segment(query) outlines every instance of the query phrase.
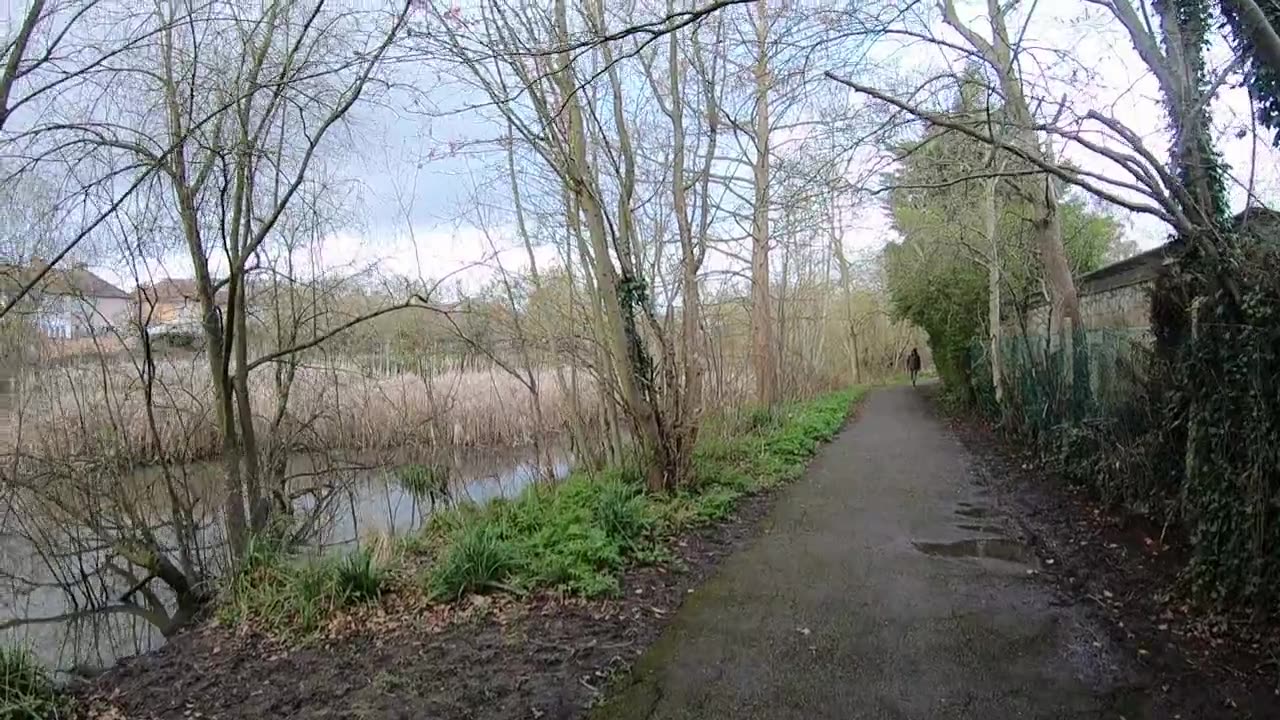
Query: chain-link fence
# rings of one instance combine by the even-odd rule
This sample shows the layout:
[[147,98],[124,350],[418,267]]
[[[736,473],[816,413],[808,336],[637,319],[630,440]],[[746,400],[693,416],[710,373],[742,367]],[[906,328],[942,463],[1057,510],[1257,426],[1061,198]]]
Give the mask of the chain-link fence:
[[1280,594],[1280,414],[1280,326],[1271,323],[1229,324],[1204,316],[1173,353],[1156,357],[1152,336],[1144,331],[1094,330],[1079,334],[1067,348],[1058,338],[1016,335],[1002,339],[997,360],[1001,378],[999,402],[992,378],[993,357],[989,343],[974,343],[969,352],[971,393],[979,406],[1008,431],[1029,439],[1065,478],[1096,490],[1100,499],[1184,528],[1193,542],[1188,577],[1206,593],[1273,602]]
[[1093,330],[1077,334],[1072,343],[1064,344],[1058,338],[1041,335],[1011,335],[1001,339],[997,361],[1001,378],[999,393],[993,380],[991,343],[975,341],[970,350],[972,393],[979,407],[990,416],[999,418],[1014,430],[1039,438],[1059,427],[1113,418],[1123,414],[1145,387],[1145,375],[1149,365],[1150,335],[1143,329],[1128,330]]

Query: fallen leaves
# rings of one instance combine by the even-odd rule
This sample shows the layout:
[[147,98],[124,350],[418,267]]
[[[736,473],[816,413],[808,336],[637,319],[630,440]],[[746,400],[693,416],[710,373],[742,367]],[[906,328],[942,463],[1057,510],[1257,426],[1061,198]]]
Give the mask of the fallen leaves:
[[[1049,473],[1027,473],[1029,462],[1021,447],[1008,446],[988,431],[965,423],[957,427],[963,441],[989,466],[985,473],[1013,504],[1021,505],[1026,531],[1037,537],[1046,552],[1040,552],[1046,572],[1069,598],[1085,597],[1094,602],[1111,627],[1111,637],[1152,673],[1167,686],[1166,692],[1179,697],[1171,701],[1220,702],[1230,715],[1183,713],[1180,717],[1280,717],[1274,698],[1280,698],[1276,669],[1280,664],[1280,627],[1275,620],[1260,620],[1244,614],[1222,614],[1188,600],[1190,589],[1180,571],[1185,565],[1186,545],[1176,530],[1101,503],[1081,488],[1058,482]],[[1106,644],[1095,640],[1092,646],[1101,651]]]
[[91,703],[87,709],[85,717],[89,720],[127,720],[126,714],[119,708],[114,705],[101,700],[98,700]]

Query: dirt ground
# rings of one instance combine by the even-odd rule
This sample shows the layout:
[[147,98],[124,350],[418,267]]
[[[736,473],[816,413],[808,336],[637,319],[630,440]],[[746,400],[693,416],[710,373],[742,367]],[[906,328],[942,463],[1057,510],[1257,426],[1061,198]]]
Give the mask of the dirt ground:
[[724,557],[748,542],[773,501],[773,492],[744,498],[731,522],[689,533],[672,544],[679,561],[671,568],[636,568],[625,575],[622,594],[613,600],[587,601],[545,595],[520,601],[505,597],[477,598],[456,607],[413,607],[391,598],[380,606],[345,616],[326,631],[324,639],[300,648],[289,648],[257,635],[240,635],[210,622],[179,636],[155,653],[126,660],[78,692],[84,715],[95,718],[332,718],[513,720],[520,718],[555,720],[579,717],[594,702],[611,676],[625,669],[655,639],[679,605]]
[[1038,463],[1033,454],[1004,439],[982,421],[971,417],[950,417],[951,429],[980,461],[985,483],[1014,509],[1027,541],[1042,558],[1041,575],[1056,586],[1066,602],[1084,603],[1109,631],[1112,639],[1126,649],[1150,684],[1149,691],[1155,703],[1155,717],[1212,720],[1218,718],[1280,718],[1280,628],[1274,620],[1261,620],[1244,614],[1224,615],[1191,602],[1179,575],[1187,554],[1186,540],[1177,528],[1156,527],[1144,518],[1125,514],[1097,503],[1086,490],[1069,484]]

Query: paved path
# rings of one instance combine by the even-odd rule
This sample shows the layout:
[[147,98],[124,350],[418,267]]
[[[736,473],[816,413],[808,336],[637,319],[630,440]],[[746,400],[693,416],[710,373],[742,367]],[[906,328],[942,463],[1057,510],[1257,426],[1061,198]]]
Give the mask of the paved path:
[[976,720],[1146,717],[1141,693],[1125,687],[1118,657],[1101,630],[1077,608],[1064,606],[1030,572],[1038,561],[1019,544],[975,478],[973,461],[930,411],[920,391],[905,387],[876,391],[866,401],[859,418],[822,452],[803,478],[784,492],[759,541],[726,560],[720,571],[687,602],[662,638],[640,661],[630,681],[597,713],[597,718],[782,719],[794,718]]

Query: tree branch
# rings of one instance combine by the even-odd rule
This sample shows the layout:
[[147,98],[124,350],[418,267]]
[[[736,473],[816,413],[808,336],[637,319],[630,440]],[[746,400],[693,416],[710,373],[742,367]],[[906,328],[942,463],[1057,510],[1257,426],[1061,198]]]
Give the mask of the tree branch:
[[1261,59],[1275,71],[1280,72],[1280,36],[1268,20],[1265,14],[1255,0],[1224,0],[1225,4],[1233,5],[1247,30],[1255,48]]
[[1045,172],[1102,199],[1135,212],[1152,215],[1173,226],[1178,226],[1174,216],[1167,209],[1130,200],[1082,179],[1084,174],[1046,161],[1037,154],[1012,144],[1006,143],[976,130],[964,123],[954,121],[940,114],[929,111],[899,99],[879,90],[847,79],[829,71],[824,74],[829,78],[854,90],[891,105],[914,116],[965,135],[1005,151],[1038,167]]
[[20,75],[21,65],[32,35],[44,8],[45,0],[35,0],[28,9],[18,33],[9,48],[2,75],[0,75],[0,131],[4,128],[10,113],[9,102],[14,81]]

